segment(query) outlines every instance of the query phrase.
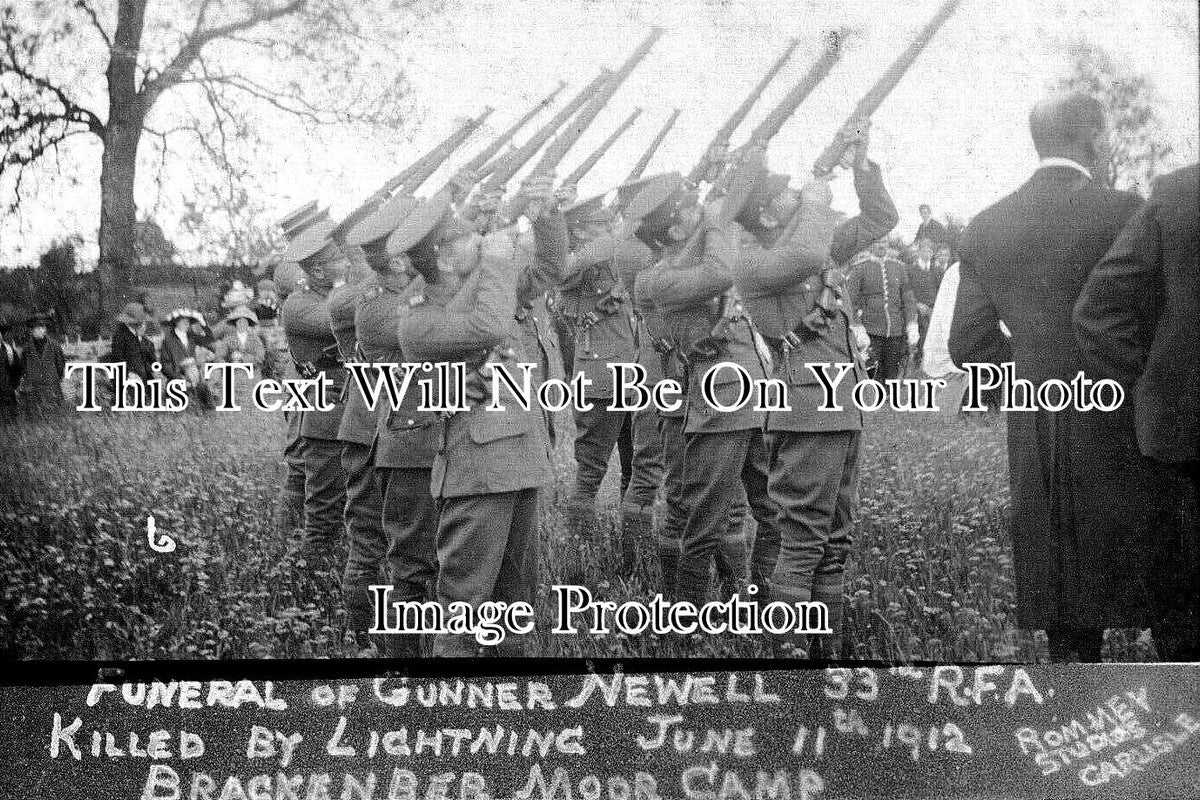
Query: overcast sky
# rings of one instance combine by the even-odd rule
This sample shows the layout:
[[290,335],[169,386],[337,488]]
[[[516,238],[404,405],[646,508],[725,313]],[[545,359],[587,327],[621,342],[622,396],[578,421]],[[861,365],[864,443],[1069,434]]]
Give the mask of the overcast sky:
[[[569,171],[638,105],[645,113],[580,186],[584,195],[604,191],[626,174],[673,107],[684,112],[648,170],[690,169],[717,127],[794,35],[802,43],[734,139],[735,146],[816,58],[822,32],[841,25],[854,29],[840,63],[770,145],[770,168],[802,177],[861,95],[941,3],[934,0],[458,0],[448,14],[411,37],[411,78],[419,121],[411,144],[327,135],[307,140],[281,134],[257,164],[266,207],[279,214],[316,196],[337,214],[349,210],[389,175],[398,153],[417,153],[448,133],[458,120],[492,104],[498,110],[464,154],[505,126],[562,77],[573,90],[590,80],[600,66],[617,66],[654,24],[667,28],[664,36],[563,164],[560,175]],[[1068,70],[1067,45],[1077,37],[1108,49],[1117,60],[1150,77],[1162,99],[1160,111],[1178,165],[1197,160],[1197,9],[1193,0],[966,0],[873,119],[872,149],[901,213],[900,233],[912,235],[920,202],[931,202],[937,215],[970,216],[1018,186],[1036,163],[1026,128],[1029,107]],[[6,219],[0,244],[3,263],[28,262],[53,238],[75,231],[94,242],[99,193],[86,163],[73,165],[82,185],[42,179],[19,220]],[[852,188],[844,177],[835,186],[835,207],[854,212]],[[169,236],[173,234],[170,203],[159,213]],[[186,194],[186,172],[175,176],[178,192]]]

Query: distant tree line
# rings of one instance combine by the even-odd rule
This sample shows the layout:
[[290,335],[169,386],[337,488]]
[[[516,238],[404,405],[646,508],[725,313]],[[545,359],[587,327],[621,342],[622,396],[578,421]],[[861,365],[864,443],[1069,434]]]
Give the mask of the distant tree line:
[[[35,312],[52,314],[56,334],[92,340],[107,335],[112,325],[112,315],[102,308],[100,274],[96,269],[80,273],[76,239],[56,241],[39,257],[37,265],[0,270],[0,318],[19,324]],[[164,314],[171,309],[156,308],[150,297],[156,287],[192,287],[192,296],[202,298],[202,311],[208,313],[216,309],[220,295],[235,279],[252,286],[257,279],[254,267],[244,264],[215,264],[199,267],[191,267],[169,262],[141,262],[130,274],[133,298],[142,301],[153,315]]]

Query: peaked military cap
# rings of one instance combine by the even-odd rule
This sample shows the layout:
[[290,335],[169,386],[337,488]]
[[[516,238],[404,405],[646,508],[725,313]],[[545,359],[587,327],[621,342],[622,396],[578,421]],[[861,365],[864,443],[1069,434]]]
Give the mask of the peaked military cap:
[[439,192],[429,199],[421,201],[406,215],[400,224],[390,235],[387,244],[388,253],[395,255],[406,253],[419,243],[428,238],[440,241],[452,239],[470,232],[470,226],[453,216],[448,216],[451,206],[451,200],[448,192]]
[[345,235],[346,244],[364,246],[390,236],[418,206],[422,202],[411,195],[401,194],[391,198],[374,208],[372,212],[362,217]]
[[608,222],[615,216],[614,208],[625,209],[642,190],[657,180],[661,176],[654,176],[623,184],[603,194],[597,195],[576,203],[563,211],[567,225],[576,225],[588,222]]
[[658,176],[635,196],[625,210],[626,221],[635,221],[639,223],[636,234],[643,242],[650,243],[661,240],[669,228],[676,220],[680,211],[697,200],[698,192],[685,186],[682,176],[678,173],[668,173]]
[[338,255],[339,251],[333,240],[329,238],[335,224],[326,218],[305,229],[301,234],[291,241],[280,256],[282,260],[298,263],[303,270],[305,262],[320,257],[332,257]]

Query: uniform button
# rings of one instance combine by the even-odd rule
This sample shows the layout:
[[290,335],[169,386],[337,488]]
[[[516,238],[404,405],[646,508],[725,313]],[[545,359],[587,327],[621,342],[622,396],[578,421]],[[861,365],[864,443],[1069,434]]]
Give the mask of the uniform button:
[[407,420],[407,425],[411,426],[415,424],[415,421],[412,419]]

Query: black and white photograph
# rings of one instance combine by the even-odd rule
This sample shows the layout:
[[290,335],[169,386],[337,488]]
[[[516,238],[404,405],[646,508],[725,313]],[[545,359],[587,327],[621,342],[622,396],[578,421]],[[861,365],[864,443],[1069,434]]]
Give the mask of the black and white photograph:
[[0,693],[14,796],[184,798],[284,797],[640,800],[853,797],[1192,797],[1200,794],[1200,528],[1200,11],[1187,0],[6,0],[0,11],[0,656],[18,675]]

